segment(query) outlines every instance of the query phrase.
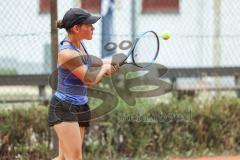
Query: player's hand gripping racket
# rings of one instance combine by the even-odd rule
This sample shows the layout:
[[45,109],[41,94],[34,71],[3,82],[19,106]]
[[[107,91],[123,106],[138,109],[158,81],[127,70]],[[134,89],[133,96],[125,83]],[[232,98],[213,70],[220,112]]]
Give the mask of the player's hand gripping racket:
[[[133,64],[139,67],[144,68],[149,66],[154,63],[158,55],[160,46],[158,35],[153,31],[147,31],[137,37],[130,50],[123,60],[118,64],[121,66],[125,64]],[[126,62],[131,55],[132,62]]]

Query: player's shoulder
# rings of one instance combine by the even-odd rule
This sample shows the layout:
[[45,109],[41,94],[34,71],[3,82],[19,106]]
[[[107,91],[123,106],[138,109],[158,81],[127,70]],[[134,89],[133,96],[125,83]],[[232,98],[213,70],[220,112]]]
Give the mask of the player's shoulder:
[[74,57],[79,56],[79,53],[77,51],[70,49],[66,49],[59,51],[58,56],[59,57],[71,58]]
[[73,61],[71,60],[77,59],[75,58],[79,59],[79,53],[76,51],[69,49],[65,49],[61,51],[58,53],[58,63],[63,64],[70,61],[71,62]]

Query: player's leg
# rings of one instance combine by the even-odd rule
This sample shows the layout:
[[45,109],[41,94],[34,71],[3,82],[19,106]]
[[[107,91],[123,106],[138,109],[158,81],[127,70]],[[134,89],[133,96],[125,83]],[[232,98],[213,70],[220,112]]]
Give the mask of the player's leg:
[[82,139],[82,144],[84,140],[85,128],[86,127],[80,127],[80,132]]
[[80,133],[79,126],[77,122],[64,122],[54,125],[54,128],[60,141],[61,141],[61,147],[63,154],[64,152],[65,159],[70,160],[82,160],[82,141],[83,139]]
[[[80,127],[80,134],[82,139],[81,143],[82,141],[81,147],[83,147],[84,137],[85,131],[85,127]],[[83,153],[82,154],[83,156]]]
[[63,151],[62,147],[63,149],[63,145],[61,141],[59,139],[58,144],[59,147],[58,152],[58,156],[52,160],[65,160],[64,154]]
[[59,153],[58,160],[65,160],[64,154],[63,151],[63,144],[59,139]]

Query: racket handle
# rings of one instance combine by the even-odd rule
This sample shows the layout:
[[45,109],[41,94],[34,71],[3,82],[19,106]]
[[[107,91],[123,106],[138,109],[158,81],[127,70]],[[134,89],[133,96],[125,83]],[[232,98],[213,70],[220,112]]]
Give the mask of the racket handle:
[[119,66],[121,66],[125,64],[127,63],[124,61],[122,62],[121,63],[120,61]]
[[128,57],[129,56],[125,56],[127,55],[120,53],[122,54],[118,54],[114,56],[112,60],[112,64],[119,64],[119,66],[121,66],[126,63],[127,62],[125,62]]

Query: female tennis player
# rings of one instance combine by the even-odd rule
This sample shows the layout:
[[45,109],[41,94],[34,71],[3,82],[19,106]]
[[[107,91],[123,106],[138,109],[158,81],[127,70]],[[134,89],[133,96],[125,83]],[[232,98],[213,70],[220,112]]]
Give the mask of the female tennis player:
[[[88,53],[83,43],[83,40],[91,40],[94,29],[93,24],[97,22],[101,17],[93,16],[85,10],[77,8],[72,8],[66,12],[62,20],[57,22],[57,28],[65,28],[68,34],[65,39],[61,41],[58,56],[57,66],[58,72],[58,82],[57,89],[52,98],[50,103],[48,121],[49,125],[53,127],[57,134],[59,142],[59,155],[53,160],[82,160],[82,147],[84,135],[84,129],[89,126],[89,122],[91,117],[88,102],[88,98],[86,95],[88,86],[91,86],[97,83],[106,75],[110,75],[119,69],[119,65],[113,65],[108,62],[98,63],[94,63],[99,60],[92,58]],[[99,67],[98,72],[90,71],[90,67]]]

